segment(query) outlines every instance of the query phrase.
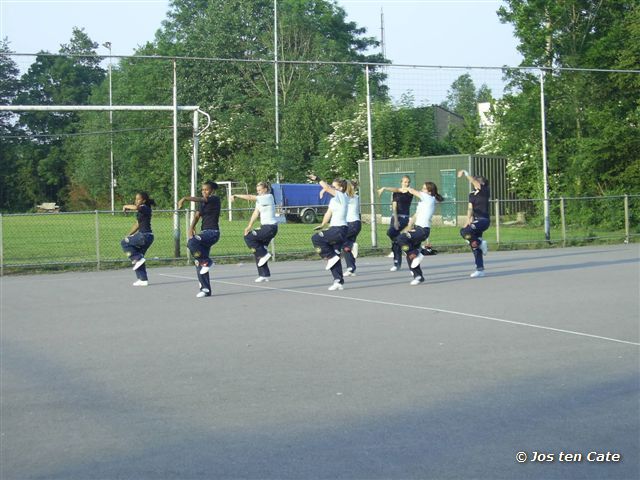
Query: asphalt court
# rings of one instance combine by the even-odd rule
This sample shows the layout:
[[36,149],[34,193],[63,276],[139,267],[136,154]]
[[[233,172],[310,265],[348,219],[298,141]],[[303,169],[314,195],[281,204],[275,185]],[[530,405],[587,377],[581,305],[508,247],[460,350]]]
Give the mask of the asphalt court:
[[[638,244],[557,249],[490,252],[486,259],[487,277],[471,280],[472,254],[445,254],[424,258],[425,284],[410,287],[410,271],[389,272],[389,258],[360,257],[356,277],[346,278],[344,291],[328,292],[331,278],[320,260],[273,262],[270,283],[254,284],[255,268],[252,264],[216,265],[212,271],[214,296],[198,300],[194,267],[149,267],[150,287],[134,288],[131,270],[3,277],[2,281],[1,478],[591,478],[638,478],[640,442],[639,368],[640,334],[640,253]],[[590,452],[609,454],[608,461],[592,462]],[[580,461],[566,462],[566,453],[581,454]],[[520,451],[528,456],[522,464],[515,459]]]

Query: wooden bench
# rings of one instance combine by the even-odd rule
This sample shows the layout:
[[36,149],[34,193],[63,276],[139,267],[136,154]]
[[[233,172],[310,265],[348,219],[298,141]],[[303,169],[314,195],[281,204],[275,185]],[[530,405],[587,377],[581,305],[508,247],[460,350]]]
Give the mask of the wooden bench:
[[60,207],[54,202],[45,202],[37,206],[37,212],[40,213],[58,213],[60,209]]

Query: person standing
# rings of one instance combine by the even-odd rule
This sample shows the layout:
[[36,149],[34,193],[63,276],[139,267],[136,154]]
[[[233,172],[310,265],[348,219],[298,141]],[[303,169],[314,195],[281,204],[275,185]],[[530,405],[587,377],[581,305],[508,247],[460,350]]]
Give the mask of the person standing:
[[346,215],[347,229],[346,238],[343,247],[344,256],[347,268],[343,276],[355,276],[356,266],[356,259],[358,255],[358,250],[357,237],[361,230],[360,200],[359,196],[356,192],[357,182],[353,180],[347,182],[346,190],[346,194],[348,198],[347,217]]
[[407,191],[416,197],[420,199],[415,213],[406,228],[398,237],[398,243],[402,251],[406,254],[407,262],[413,275],[413,279],[409,285],[417,285],[424,282],[424,277],[420,264],[424,255],[421,251],[421,243],[429,238],[432,218],[435,211],[436,201],[440,202],[444,199],[439,195],[437,187],[434,182],[425,182],[420,192],[409,187]]
[[155,204],[154,200],[150,198],[147,192],[141,191],[136,193],[134,204],[123,205],[123,212],[133,211],[137,212],[136,217],[137,221],[128,234],[121,242],[121,247],[131,261],[134,272],[135,271],[137,279],[132,286],[148,286],[148,277],[146,269],[146,260],[144,256],[146,252],[153,242],[154,238],[151,226],[152,208]]
[[[258,274],[255,283],[268,282],[271,275],[268,263],[271,256],[267,249],[268,245],[276,235],[278,230],[277,221],[275,215],[275,199],[267,182],[259,182],[256,186],[257,195],[251,195],[237,194],[230,197],[233,202],[237,197],[249,201],[255,201],[256,205],[251,217],[248,225],[244,231],[244,239],[246,244],[254,253]],[[260,219],[260,228],[253,229],[253,225],[258,218]]]
[[469,194],[469,199],[466,225],[460,230],[460,234],[469,244],[475,259],[476,270],[470,274],[471,278],[485,277],[484,266],[484,261],[483,257],[487,255],[488,251],[488,245],[486,241],[482,239],[482,234],[490,227],[490,209],[489,205],[490,195],[489,182],[484,176],[472,176],[465,170],[461,170],[457,173],[459,178],[465,176],[472,186],[474,190]]
[[[213,264],[210,254],[210,249],[220,239],[219,219],[221,208],[220,199],[215,194],[218,187],[217,183],[210,181],[202,183],[201,190],[202,197],[195,197],[187,196],[180,199],[178,203],[178,208],[182,208],[183,202],[188,201],[197,202],[199,205],[189,228],[187,247],[195,260],[196,271],[200,286],[200,290],[196,296],[197,298],[210,297],[212,291],[209,272]],[[197,223],[202,218],[200,234],[196,235],[195,230]]]
[[392,192],[392,216],[389,228],[387,234],[392,243],[393,265],[389,270],[395,272],[401,268],[402,260],[402,252],[397,242],[397,239],[400,233],[408,225],[410,218],[410,211],[411,203],[414,196],[406,190],[410,187],[411,179],[406,175],[401,178],[401,184],[400,188],[390,187],[382,187],[377,190],[379,196],[385,191]]
[[327,290],[343,290],[344,279],[340,255],[348,231],[347,222],[348,198],[345,192],[348,183],[343,179],[335,179],[331,185],[312,174],[307,177],[312,181],[318,182],[325,192],[332,196],[322,222],[315,230],[322,230],[329,221],[329,228],[324,231],[320,231],[312,236],[312,242],[319,255],[327,261],[326,270],[331,270],[334,282]]

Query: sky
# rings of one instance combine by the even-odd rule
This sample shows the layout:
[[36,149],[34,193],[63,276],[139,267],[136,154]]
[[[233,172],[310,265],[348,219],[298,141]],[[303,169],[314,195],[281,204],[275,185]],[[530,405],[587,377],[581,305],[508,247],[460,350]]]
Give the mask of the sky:
[[[381,38],[381,12],[384,18],[385,52],[395,65],[466,66],[500,67],[505,65],[518,66],[521,60],[512,26],[499,23],[496,11],[503,2],[499,0],[338,0],[338,4],[347,12],[347,19],[367,29],[367,35]],[[101,44],[111,42],[113,55],[130,55],[138,47],[153,39],[169,8],[169,0],[0,0],[0,38],[8,38],[11,50],[18,53],[57,52],[61,45],[69,41],[74,26],[84,29],[91,39]],[[500,71],[448,69],[424,70],[406,67],[389,69],[390,83],[393,96],[397,99],[401,93],[410,91],[419,101],[439,103],[453,80],[463,73],[471,73],[477,85],[485,83],[494,91],[501,88]],[[26,71],[34,57],[13,57],[21,71]],[[98,52],[107,55],[108,49],[101,46]]]

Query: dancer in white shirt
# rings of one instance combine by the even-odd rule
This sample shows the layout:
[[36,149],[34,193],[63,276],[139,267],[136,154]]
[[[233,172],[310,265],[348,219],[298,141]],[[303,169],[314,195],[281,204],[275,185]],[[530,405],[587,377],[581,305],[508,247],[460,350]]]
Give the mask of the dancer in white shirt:
[[[244,241],[254,254],[258,272],[258,276],[254,281],[258,283],[263,282],[268,282],[271,275],[268,263],[271,256],[267,248],[272,239],[275,237],[278,231],[278,227],[275,215],[275,202],[274,197],[271,192],[270,185],[266,182],[259,182],[256,186],[257,195],[252,195],[236,194],[231,197],[232,201],[238,198],[250,201],[255,201],[256,205],[251,217],[248,225],[244,231]],[[260,227],[253,230],[253,225],[259,217],[260,223]]]
[[[347,185],[347,181],[343,179],[335,179],[331,185],[311,173],[308,178],[319,183],[325,192],[333,197],[329,203],[329,207],[323,219],[322,224],[314,229],[320,231],[312,236],[312,242],[318,254],[327,261],[326,269],[331,271],[334,281],[328,290],[343,290],[344,279],[342,265],[340,261],[340,254],[348,231],[347,222],[348,198],[345,192]],[[329,229],[322,231],[322,230],[329,221]]]

